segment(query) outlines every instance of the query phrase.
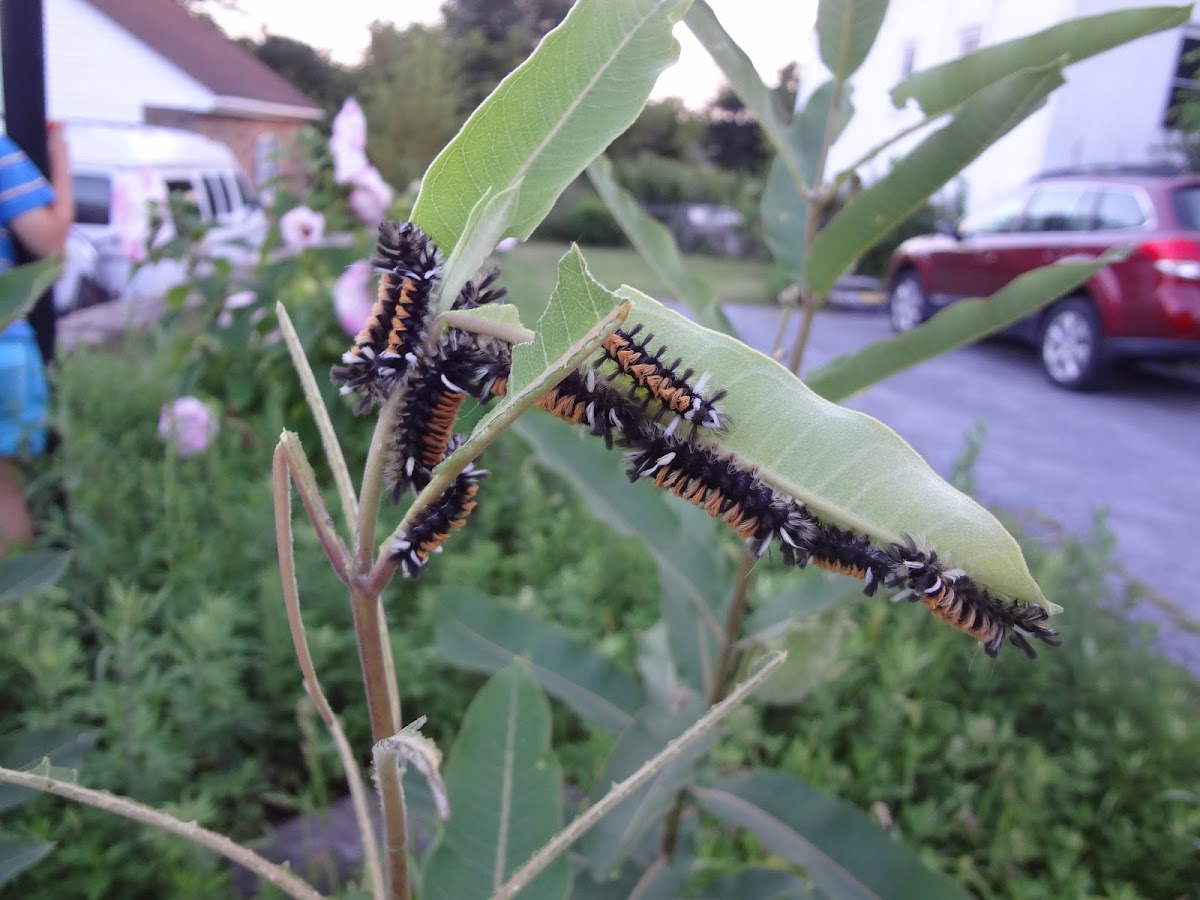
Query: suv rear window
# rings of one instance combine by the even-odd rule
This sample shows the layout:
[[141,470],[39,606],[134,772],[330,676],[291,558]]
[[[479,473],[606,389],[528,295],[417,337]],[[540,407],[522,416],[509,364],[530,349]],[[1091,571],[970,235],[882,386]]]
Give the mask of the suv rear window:
[[110,219],[112,187],[110,178],[106,176],[92,175],[76,175],[72,177],[74,198],[76,207],[75,222],[83,224],[108,224]]
[[1102,194],[1096,213],[1096,229],[1101,230],[1112,230],[1138,228],[1146,223],[1146,213],[1136,195],[1126,191],[1115,191],[1105,190]]
[[1177,217],[1182,228],[1193,230],[1200,230],[1200,185],[1177,189],[1173,194],[1173,201]]

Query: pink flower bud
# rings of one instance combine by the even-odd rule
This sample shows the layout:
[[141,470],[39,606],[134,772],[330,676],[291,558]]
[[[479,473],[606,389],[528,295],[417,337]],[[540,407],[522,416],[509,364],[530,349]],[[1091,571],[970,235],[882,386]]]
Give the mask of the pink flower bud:
[[352,97],[347,99],[333,121],[329,149],[334,162],[334,181],[340,184],[349,183],[368,166],[365,150],[367,137],[367,127],[365,117],[361,108],[357,101]]
[[377,226],[387,214],[393,197],[393,190],[384,180],[376,167],[370,166],[353,178],[353,187],[348,200],[351,211],[362,224],[369,226]]
[[219,421],[212,409],[195,396],[185,396],[162,406],[158,426],[158,434],[171,445],[181,458],[189,458],[204,452],[219,431]]
[[351,264],[335,282],[333,296],[333,304],[336,317],[344,332],[350,335],[355,335],[364,327],[372,311],[374,299],[371,289],[372,268],[367,262],[358,261]]

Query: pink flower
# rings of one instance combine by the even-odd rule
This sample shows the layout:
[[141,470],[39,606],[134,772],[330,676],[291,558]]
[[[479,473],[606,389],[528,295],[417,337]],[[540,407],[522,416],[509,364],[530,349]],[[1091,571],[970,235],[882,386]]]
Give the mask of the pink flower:
[[[233,310],[245,308],[253,305],[257,302],[257,297],[254,291],[244,290],[229,295],[224,302],[223,308],[216,321],[218,327],[227,328],[233,323]],[[266,314],[266,310],[257,310],[251,317],[251,324],[257,324]]]
[[325,221],[323,215],[305,206],[298,206],[281,215],[279,225],[281,237],[285,246],[294,251],[301,251],[320,244],[324,235]]
[[215,412],[195,396],[184,396],[161,407],[158,434],[172,446],[181,458],[189,458],[204,452],[219,431],[219,422]]
[[367,262],[358,261],[351,264],[336,281],[334,287],[333,302],[335,314],[342,329],[349,335],[356,335],[365,325],[372,311],[374,299],[371,289],[372,268]]
[[360,106],[354,97],[346,99],[332,123],[332,134],[329,143],[329,149],[334,162],[334,178],[336,183],[342,184],[350,182],[369,165],[365,153],[367,134],[366,119]]
[[387,213],[393,197],[393,190],[384,180],[376,167],[369,166],[353,179],[353,187],[348,200],[351,211],[362,224],[369,226],[376,226],[381,222]]
[[112,179],[111,222],[123,254],[130,262],[143,262],[147,257],[147,243],[150,238],[151,204],[157,207],[165,223],[166,215],[166,199],[165,185],[147,169],[119,173]]

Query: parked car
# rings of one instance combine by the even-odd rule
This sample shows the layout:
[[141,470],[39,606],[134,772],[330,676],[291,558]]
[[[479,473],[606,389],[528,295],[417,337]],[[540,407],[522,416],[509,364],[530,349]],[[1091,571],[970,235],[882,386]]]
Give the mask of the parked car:
[[[183,194],[200,220],[210,226],[203,245],[207,255],[236,263],[251,260],[267,235],[268,220],[234,154],[226,145],[195,133],[166,127],[68,121],[66,127],[76,204],[76,221],[68,241],[66,275],[56,288],[56,305],[61,313],[85,304],[97,297],[159,292],[182,278],[181,267],[171,261],[134,269],[121,245],[113,215],[114,197],[122,181],[136,181],[145,194],[162,198]],[[173,235],[173,223],[168,220],[158,238],[166,240]]]
[[1045,374],[1059,387],[1084,390],[1100,383],[1110,363],[1120,360],[1200,360],[1200,176],[1131,169],[1084,172],[1041,176],[993,207],[901,244],[892,256],[886,278],[889,317],[896,332],[911,330],[946,305],[967,297],[989,297],[1022,274],[1065,257],[1094,257],[1113,245],[1133,248],[1126,260],[1099,271],[1079,289],[1011,329],[1011,333],[1038,346]]

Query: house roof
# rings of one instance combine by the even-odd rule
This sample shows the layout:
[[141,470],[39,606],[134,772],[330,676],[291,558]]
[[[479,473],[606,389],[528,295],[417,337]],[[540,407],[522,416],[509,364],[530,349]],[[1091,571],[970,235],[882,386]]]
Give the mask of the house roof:
[[217,111],[243,115],[258,113],[309,119],[321,118],[323,110],[290,83],[206,21],[194,16],[176,0],[87,0],[91,5],[217,95]]

